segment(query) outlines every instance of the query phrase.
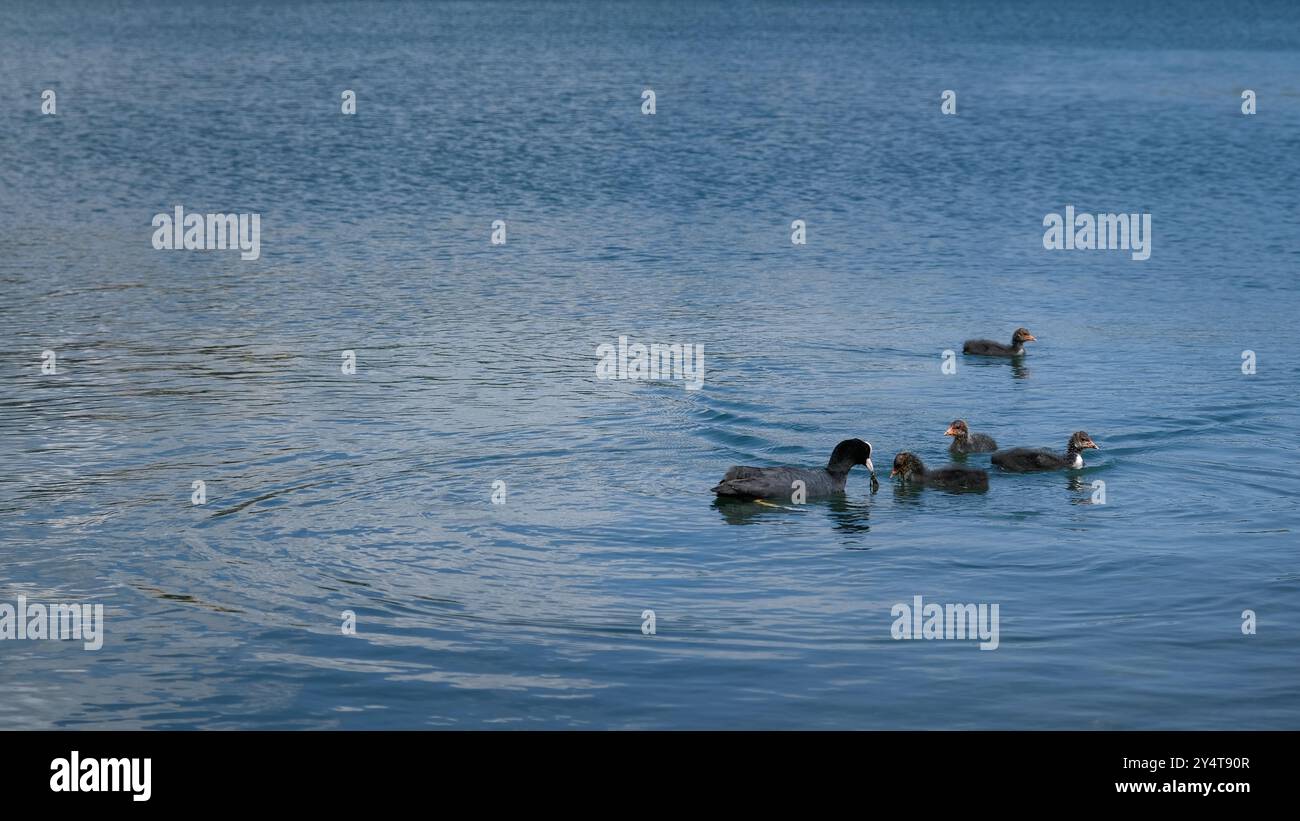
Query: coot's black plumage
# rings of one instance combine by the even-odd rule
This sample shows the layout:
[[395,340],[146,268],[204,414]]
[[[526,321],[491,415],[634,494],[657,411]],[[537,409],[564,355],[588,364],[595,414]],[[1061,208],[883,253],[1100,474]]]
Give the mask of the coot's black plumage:
[[1010,346],[989,339],[967,340],[964,344],[962,353],[977,355],[1010,357],[1022,355],[1024,351],[1024,343],[1037,340],[1026,328],[1021,327],[1014,332]]
[[876,490],[879,485],[871,458],[871,444],[861,439],[848,439],[837,444],[825,469],[811,469],[791,467],[759,467],[737,466],[730,468],[721,482],[711,489],[717,496],[744,499],[778,499],[790,501],[795,493],[794,482],[803,481],[806,498],[821,497],[843,492],[850,469],[857,465],[864,465],[871,474],[872,490]]
[[1070,437],[1065,455],[1043,448],[1016,448],[994,452],[991,458],[992,463],[1006,470],[1014,472],[1033,472],[1083,468],[1082,450],[1099,448],[1085,431],[1077,431]]
[[984,470],[954,466],[950,466],[934,470],[927,470],[919,457],[909,452],[901,452],[896,456],[890,476],[897,476],[905,483],[913,483],[953,491],[983,491],[988,489],[988,475]]
[[955,455],[974,453],[992,452],[997,450],[997,445],[994,439],[986,434],[978,433],[970,433],[967,423],[963,420],[959,419],[952,422],[944,435],[955,437],[949,448],[950,452]]

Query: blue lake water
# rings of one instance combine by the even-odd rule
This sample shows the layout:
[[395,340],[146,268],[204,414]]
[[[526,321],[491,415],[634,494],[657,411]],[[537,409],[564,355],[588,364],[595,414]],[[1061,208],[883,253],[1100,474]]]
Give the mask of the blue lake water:
[[[101,602],[107,631],[98,652],[71,641],[0,641],[0,728],[1300,728],[1299,384],[1300,380],[1300,7],[1290,3],[995,3],[645,3],[103,4],[19,0],[0,5],[0,601]],[[960,416],[1004,444],[1060,447],[1082,428],[1099,443],[1082,472],[993,476],[987,495],[903,492],[886,475],[899,449],[944,465],[947,423]],[[856,436],[874,443],[880,492],[855,470],[843,499],[788,508],[715,506],[709,489],[732,464],[821,466],[836,442]],[[174,208],[261,214],[261,255],[153,250],[151,218]],[[1081,211],[1152,213],[1152,254],[1043,250],[1043,217],[1070,204]],[[998,603],[1001,645],[891,639],[891,607],[919,595],[931,603]],[[704,346],[705,383],[596,380],[597,346],[618,339]],[[1039,338],[1021,362],[958,358],[955,375],[941,372],[942,352],[973,336],[1005,339],[1022,324]],[[57,91],[57,114],[40,114],[42,90]],[[357,114],[340,114],[342,90],[357,92]],[[940,113],[943,90],[957,91],[957,115]],[[1241,90],[1257,92],[1257,114],[1241,113]],[[807,222],[807,245],[790,243],[794,219]],[[356,351],[357,374],[341,373],[341,351]],[[42,351],[56,351],[57,374],[41,374]],[[206,482],[207,504],[191,505],[193,481]],[[508,227],[504,246],[488,241],[496,219]],[[656,91],[655,115],[640,112],[645,88]],[[1243,610],[1256,612],[1257,633],[1243,635]]]

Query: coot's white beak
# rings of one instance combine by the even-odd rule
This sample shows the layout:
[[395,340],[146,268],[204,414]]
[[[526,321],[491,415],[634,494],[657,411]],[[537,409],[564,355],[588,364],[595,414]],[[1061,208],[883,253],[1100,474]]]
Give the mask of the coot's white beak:
[[875,473],[874,466],[872,461],[869,457],[865,463],[866,467],[873,476]]

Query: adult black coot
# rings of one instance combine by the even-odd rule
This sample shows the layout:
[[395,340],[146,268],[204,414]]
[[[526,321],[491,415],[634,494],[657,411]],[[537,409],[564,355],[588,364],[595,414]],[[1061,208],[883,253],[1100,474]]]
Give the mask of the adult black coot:
[[871,474],[872,490],[876,490],[879,485],[871,458],[871,444],[861,439],[849,439],[839,443],[832,453],[825,469],[814,469],[787,467],[761,467],[735,466],[729,469],[723,480],[711,489],[717,496],[744,499],[772,499],[791,500],[796,490],[794,483],[801,480],[807,498],[823,497],[843,492],[851,467],[864,465]]

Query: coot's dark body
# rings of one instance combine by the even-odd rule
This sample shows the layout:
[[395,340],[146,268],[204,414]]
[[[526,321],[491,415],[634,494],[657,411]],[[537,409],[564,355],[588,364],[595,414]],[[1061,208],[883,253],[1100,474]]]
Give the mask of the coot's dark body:
[[931,470],[926,469],[919,457],[909,452],[901,452],[896,456],[890,476],[898,476],[903,482],[952,491],[986,491],[988,487],[988,474],[980,469],[952,466]]
[[1009,357],[1022,355],[1024,351],[1024,343],[1037,340],[1026,328],[1020,327],[1013,334],[1011,345],[1006,345],[989,339],[967,340],[964,344],[962,353],[974,355],[995,356]]
[[986,434],[978,433],[970,433],[966,421],[958,419],[951,424],[944,435],[955,437],[949,448],[950,454],[961,455],[972,453],[992,452],[997,450],[997,445],[994,439]]
[[992,463],[1007,471],[1018,472],[1030,472],[1053,471],[1065,469],[1077,469],[1083,467],[1082,451],[1089,448],[1099,449],[1086,432],[1078,431],[1070,437],[1065,455],[1043,448],[1014,448],[995,452],[991,458]]
[[837,444],[825,469],[812,469],[792,467],[763,467],[735,466],[729,469],[723,480],[711,490],[720,497],[743,499],[773,499],[791,501],[796,491],[794,484],[798,481],[803,482],[806,498],[825,497],[844,491],[849,472],[855,465],[865,465],[871,474],[873,492],[878,486],[871,457],[871,444],[860,439],[849,439]]

